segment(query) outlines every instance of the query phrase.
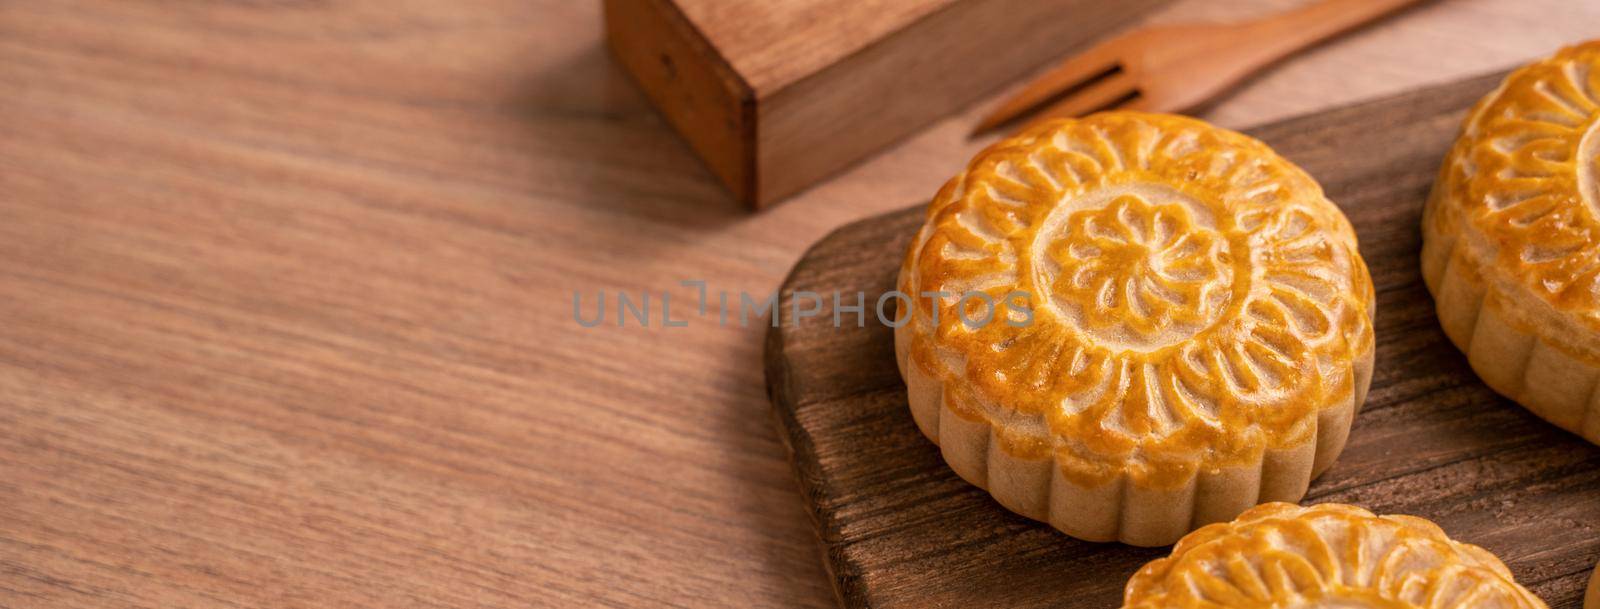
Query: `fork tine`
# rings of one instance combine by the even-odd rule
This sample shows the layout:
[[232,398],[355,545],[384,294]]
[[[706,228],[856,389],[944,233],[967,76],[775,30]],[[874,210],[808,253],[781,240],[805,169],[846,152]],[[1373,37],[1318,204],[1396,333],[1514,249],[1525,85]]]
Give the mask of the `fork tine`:
[[1113,75],[1069,96],[1039,112],[1030,125],[1054,118],[1068,118],[1114,107],[1143,105],[1137,97],[1139,93],[1133,76],[1124,72]]
[[1128,100],[1110,107],[1105,108],[1102,110],[1120,110],[1161,113],[1162,112],[1173,112],[1174,110],[1166,109],[1159,107],[1153,103],[1151,98],[1147,97],[1139,90],[1135,90],[1132,95]]
[[1035,79],[1022,90],[986,116],[972,132],[976,135],[1013,120],[1063,92],[1069,91],[1109,72],[1120,68],[1119,59],[1115,52],[1115,45],[1121,38],[1104,42],[1066,61]]

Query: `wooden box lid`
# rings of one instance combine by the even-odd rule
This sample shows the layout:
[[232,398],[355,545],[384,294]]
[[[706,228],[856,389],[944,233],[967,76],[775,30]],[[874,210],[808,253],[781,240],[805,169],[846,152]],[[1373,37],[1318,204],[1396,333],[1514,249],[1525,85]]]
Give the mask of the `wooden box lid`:
[[761,207],[794,193],[1055,58],[1169,0],[777,0],[754,2],[732,0],[605,0],[606,27],[613,54],[736,197]]

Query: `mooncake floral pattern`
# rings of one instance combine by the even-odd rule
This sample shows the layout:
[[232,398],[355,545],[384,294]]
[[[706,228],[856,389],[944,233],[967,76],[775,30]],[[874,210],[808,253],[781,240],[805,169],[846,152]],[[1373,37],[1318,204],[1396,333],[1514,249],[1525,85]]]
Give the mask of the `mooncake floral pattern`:
[[1111,113],[1049,124],[990,148],[939,193],[901,274],[903,293],[984,291],[998,301],[1017,290],[1030,295],[1034,320],[1022,328],[999,322],[973,328],[957,321],[957,298],[917,299],[912,311],[909,363],[944,384],[946,404],[965,416],[1038,422],[1008,428],[1038,430],[1011,447],[1053,457],[1066,475],[1083,484],[1100,483],[1127,471],[1145,480],[1191,478],[1196,467],[1260,461],[1264,451],[1313,442],[1319,410],[1350,401],[1355,389],[1354,361],[1372,350],[1371,284],[1347,222],[1309,177],[1255,140],[1187,118],[1133,113]]
[[1532,291],[1559,309],[1571,312],[1600,329],[1600,144],[1600,41],[1565,49],[1550,58],[1520,69],[1474,110],[1443,177],[1447,204],[1455,207],[1435,216],[1442,221],[1454,221],[1458,214],[1499,249],[1494,263],[1521,278]]
[[1091,333],[1109,328],[1144,340],[1177,324],[1202,324],[1211,321],[1217,312],[1215,293],[1227,289],[1232,268],[1227,263],[1226,241],[1214,231],[1194,227],[1187,210],[1178,204],[1152,205],[1135,195],[1121,195],[1105,208],[1077,211],[1069,221],[1071,228],[1065,238],[1049,245],[1048,257],[1063,269],[1050,286],[1050,295],[1064,303],[1082,303],[1077,314]]
[[1365,607],[1391,609],[1544,609],[1547,605],[1517,583],[1502,562],[1479,547],[1451,541],[1439,527],[1421,518],[1377,515],[1349,505],[1325,504],[1303,508],[1279,502],[1254,508],[1230,523],[1213,524],[1195,531],[1177,543],[1170,557],[1149,563],[1130,580],[1125,591],[1125,609],[1277,609],[1301,607]]

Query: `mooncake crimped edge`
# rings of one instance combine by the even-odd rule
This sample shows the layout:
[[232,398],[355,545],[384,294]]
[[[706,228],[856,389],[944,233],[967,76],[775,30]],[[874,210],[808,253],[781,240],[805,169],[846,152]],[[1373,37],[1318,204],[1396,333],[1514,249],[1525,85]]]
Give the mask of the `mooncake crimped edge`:
[[907,323],[894,330],[896,359],[907,385],[911,413],[921,433],[940,447],[942,458],[959,477],[988,492],[1003,507],[1034,520],[1045,522],[1071,537],[1094,542],[1118,542],[1143,547],[1169,546],[1190,532],[1208,524],[1230,521],[1252,507],[1269,502],[1299,502],[1308,490],[1310,482],[1332,466],[1346,444],[1355,417],[1370,388],[1375,348],[1353,360],[1355,388],[1344,402],[1320,409],[1313,440],[1291,448],[1265,451],[1258,462],[1198,471],[1185,483],[1175,487],[1145,486],[1130,481],[1126,474],[1110,482],[1090,487],[1067,480],[1053,458],[1027,459],[1008,453],[996,439],[994,425],[986,420],[971,420],[953,411],[945,401],[943,384],[908,360],[908,345],[913,331]]
[[1528,312],[1510,314],[1506,310],[1507,300],[1491,292],[1483,275],[1459,235],[1447,234],[1431,216],[1440,213],[1447,188],[1435,185],[1423,224],[1422,274],[1426,285],[1435,300],[1437,316],[1445,334],[1467,357],[1471,368],[1487,386],[1548,422],[1600,445],[1600,367],[1545,339],[1527,326]]

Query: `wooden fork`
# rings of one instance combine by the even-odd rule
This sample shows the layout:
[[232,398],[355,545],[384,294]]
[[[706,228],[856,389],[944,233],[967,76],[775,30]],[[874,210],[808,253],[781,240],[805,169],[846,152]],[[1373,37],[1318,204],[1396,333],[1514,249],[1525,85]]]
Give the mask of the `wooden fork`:
[[1253,74],[1298,51],[1423,0],[1324,0],[1286,12],[1254,21],[1231,24],[1194,24],[1143,28],[1103,42],[1046,73],[982,120],[972,134],[980,134],[1017,118],[1035,108],[1048,105],[1039,118],[1070,117],[1116,108],[1161,112],[1176,112],[1191,109],[1213,98]]

